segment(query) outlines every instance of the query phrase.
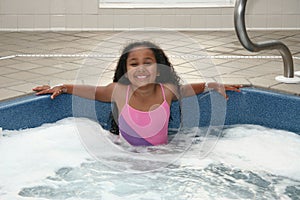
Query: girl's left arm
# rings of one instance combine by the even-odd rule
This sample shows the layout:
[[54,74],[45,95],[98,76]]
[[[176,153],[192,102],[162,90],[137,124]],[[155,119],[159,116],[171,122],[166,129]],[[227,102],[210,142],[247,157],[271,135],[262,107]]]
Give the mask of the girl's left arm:
[[224,98],[228,99],[228,95],[227,97],[226,92],[228,90],[233,91],[240,92],[240,88],[244,86],[240,85],[235,85],[223,84],[215,82],[211,82],[207,83],[203,82],[205,83],[195,83],[183,85],[181,87],[181,93],[183,97],[187,97],[199,94],[207,90],[214,90],[220,93]]

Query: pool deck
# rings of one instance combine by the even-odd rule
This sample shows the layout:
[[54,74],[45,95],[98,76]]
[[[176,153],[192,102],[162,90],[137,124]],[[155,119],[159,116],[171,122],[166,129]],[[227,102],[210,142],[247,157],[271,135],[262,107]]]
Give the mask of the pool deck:
[[[233,31],[212,31],[168,32],[150,33],[130,32],[132,33],[101,31],[90,31],[86,32],[0,32],[0,101],[14,98],[25,95],[32,94],[32,88],[38,85],[45,84],[55,85],[61,83],[93,84],[104,85],[112,81],[115,64],[121,51],[128,41],[146,39],[158,43],[165,51],[184,82],[216,81],[229,84],[242,84],[300,96],[300,83],[294,84],[288,84],[277,82],[274,77],[283,75],[283,63],[279,52],[275,50],[255,53],[249,52],[242,47]],[[289,47],[293,55],[295,72],[300,70],[300,31],[251,31],[249,34],[254,43],[273,39],[282,41]]]

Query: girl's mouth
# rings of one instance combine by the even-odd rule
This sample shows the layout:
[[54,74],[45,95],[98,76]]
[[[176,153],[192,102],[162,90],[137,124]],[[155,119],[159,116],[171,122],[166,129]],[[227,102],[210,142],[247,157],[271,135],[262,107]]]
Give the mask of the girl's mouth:
[[136,77],[136,78],[141,79],[145,79],[149,76],[143,75],[139,75],[137,76]]

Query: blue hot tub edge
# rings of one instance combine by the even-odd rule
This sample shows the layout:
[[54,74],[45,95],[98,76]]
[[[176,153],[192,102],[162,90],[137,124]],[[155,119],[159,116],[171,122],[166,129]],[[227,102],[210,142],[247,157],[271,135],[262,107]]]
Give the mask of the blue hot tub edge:
[[[85,99],[71,95],[64,94],[59,96],[54,100],[50,99],[49,95],[38,96],[32,95],[18,98],[11,100],[0,102],[0,126],[2,129],[15,130],[37,127],[45,123],[51,123],[67,117],[86,117],[99,122],[103,128],[110,129],[111,118],[110,116],[112,104]],[[228,92],[229,100],[224,103],[225,106],[215,106],[214,112],[224,113],[224,121],[225,125],[240,124],[254,124],[266,126],[271,128],[282,129],[298,133],[300,133],[300,97],[298,96],[283,94],[271,91],[253,88],[244,88],[239,92]],[[212,96],[217,94],[213,92],[198,95],[197,99],[199,106],[199,126],[209,126],[212,122]],[[181,121],[179,102],[173,102],[171,108],[171,117],[169,125],[170,128],[178,128]],[[222,104],[220,100],[217,104]]]

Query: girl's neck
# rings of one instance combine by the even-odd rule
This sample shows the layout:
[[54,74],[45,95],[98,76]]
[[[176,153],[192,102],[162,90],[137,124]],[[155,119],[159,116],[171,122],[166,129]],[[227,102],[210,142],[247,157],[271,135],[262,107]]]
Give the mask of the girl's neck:
[[151,83],[153,84],[148,84],[144,86],[140,87],[136,87],[132,85],[130,86],[132,91],[132,95],[137,96],[143,97],[147,97],[153,95],[155,93],[156,89],[156,85],[158,84],[155,83]]

